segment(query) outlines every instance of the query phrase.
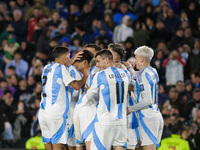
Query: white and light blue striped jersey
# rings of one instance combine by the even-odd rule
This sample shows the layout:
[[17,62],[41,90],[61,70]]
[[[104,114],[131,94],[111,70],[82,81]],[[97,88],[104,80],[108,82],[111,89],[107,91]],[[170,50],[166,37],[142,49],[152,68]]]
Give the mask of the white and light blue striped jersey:
[[50,64],[45,66],[42,75],[42,86],[43,84],[42,91],[42,98],[40,106],[44,111],[43,112],[52,116],[58,117],[62,117],[67,118],[67,115],[69,108],[71,96],[71,91],[69,85],[72,81],[76,81],[70,73],[67,67],[58,63],[51,62],[53,63]]
[[[94,76],[98,71],[99,73],[99,68],[95,66],[90,70],[90,71],[89,75],[86,81],[86,84],[90,87],[91,87],[93,80]],[[77,107],[76,105],[77,109],[78,109],[85,105],[86,105],[87,102],[87,105],[90,105],[90,107],[96,107],[97,103],[97,100],[99,99],[93,99],[93,101],[88,102],[85,100],[83,101],[81,98],[77,103]],[[86,99],[88,98],[84,98]]]
[[[75,90],[71,87],[70,86],[71,90],[71,100],[69,109],[68,114],[68,119],[69,123],[73,123],[73,117],[75,106],[81,95],[83,90],[83,88],[82,88],[79,90]],[[83,74],[74,66],[72,65],[70,65],[69,68],[68,68],[71,74],[77,81],[82,79]]]
[[100,71],[98,67],[94,66],[95,67],[91,67],[93,68],[91,69],[88,77],[86,81],[86,84],[90,87],[91,87],[94,75],[98,72]]
[[[138,120],[136,116],[136,112],[133,112],[131,113],[127,116],[128,128],[133,129],[137,128],[139,125],[138,124]],[[129,95],[128,106],[133,106],[134,104],[134,95],[133,97],[134,93],[133,91],[129,91]]]
[[135,85],[134,88],[134,100],[135,98],[134,105],[130,107],[129,106],[129,111],[137,111],[141,110],[142,111],[148,109],[156,111],[159,111],[158,106],[158,86],[159,78],[156,69],[155,69],[150,66],[147,67],[142,69],[136,79]]
[[114,67],[108,67],[108,68],[97,73],[94,77],[92,85],[90,89],[88,90],[86,95],[88,99],[88,101],[92,100],[95,96],[99,98],[99,102],[97,108],[97,118],[102,124],[107,125],[122,125],[127,123],[126,120],[126,109],[128,97],[128,87],[130,83],[130,75],[128,71]]

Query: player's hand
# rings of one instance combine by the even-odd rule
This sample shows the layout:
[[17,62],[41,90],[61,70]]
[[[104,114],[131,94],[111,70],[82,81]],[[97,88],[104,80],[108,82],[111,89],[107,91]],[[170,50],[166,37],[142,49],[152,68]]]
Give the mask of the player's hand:
[[130,113],[127,106],[126,110],[127,108],[127,117],[131,112]]
[[83,72],[83,74],[88,76],[90,71],[90,66],[88,64],[88,66],[84,68],[82,74]]
[[127,68],[129,68],[130,64],[127,62],[122,61],[121,63]]
[[73,64],[76,60],[80,60],[82,56],[82,54],[85,52],[81,51],[79,52],[72,58],[70,63]]
[[88,84],[85,84],[85,86],[83,90],[84,92],[85,95],[89,89],[90,88]]
[[131,61],[126,61],[131,64],[134,69],[136,65],[135,62]]

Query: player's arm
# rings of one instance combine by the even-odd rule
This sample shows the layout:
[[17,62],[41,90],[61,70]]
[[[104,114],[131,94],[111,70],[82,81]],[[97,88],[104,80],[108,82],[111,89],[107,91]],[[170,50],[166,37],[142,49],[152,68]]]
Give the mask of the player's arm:
[[131,78],[132,79],[136,79],[136,78],[139,73],[139,71],[135,71],[134,69],[135,65],[134,62],[130,61],[126,61],[128,62],[122,62],[122,64],[126,67],[130,74]]
[[131,112],[140,110],[150,105],[151,104],[152,104],[151,88],[150,83],[148,82],[152,82],[153,84],[153,80],[148,73],[145,73],[145,75],[143,74],[142,80],[142,84],[139,85],[142,85],[140,97],[140,101],[136,104],[133,106],[128,107],[128,113],[132,113]]
[[62,75],[63,81],[66,87],[67,86],[71,86],[73,89],[78,90],[84,85],[87,78],[88,77],[90,68],[85,68],[84,70],[82,79],[78,81],[76,80],[75,79],[70,73],[68,69],[63,65],[62,66]]
[[85,68],[84,70],[82,79],[77,81],[77,80],[70,82],[69,85],[70,86],[74,89],[77,90],[82,89],[80,88],[84,85],[89,74],[90,68]]
[[91,86],[87,92],[86,95],[88,100],[92,100],[93,98],[97,99],[99,91],[99,87],[97,82],[98,74],[98,72],[94,77],[93,82]]

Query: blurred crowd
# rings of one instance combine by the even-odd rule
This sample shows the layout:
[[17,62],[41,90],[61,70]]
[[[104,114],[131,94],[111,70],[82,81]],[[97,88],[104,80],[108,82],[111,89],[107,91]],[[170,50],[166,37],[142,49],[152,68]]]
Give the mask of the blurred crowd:
[[105,49],[109,43],[120,43],[126,51],[126,55],[123,61],[134,61],[134,51],[138,46],[145,45],[152,47],[156,52],[150,66],[157,69],[160,78],[159,95],[159,104],[164,120],[164,130],[162,138],[170,137],[174,128],[176,128],[181,137],[189,142],[191,150],[200,150],[200,43],[200,0],[1,0],[0,3],[0,104],[0,124],[1,142],[0,147],[23,147],[26,140],[32,136],[36,135],[39,129],[37,117],[37,112],[40,106],[42,86],[41,81],[41,74],[44,66],[53,60],[52,49],[59,45],[65,46],[69,48],[72,57],[84,48],[85,44],[96,43]]

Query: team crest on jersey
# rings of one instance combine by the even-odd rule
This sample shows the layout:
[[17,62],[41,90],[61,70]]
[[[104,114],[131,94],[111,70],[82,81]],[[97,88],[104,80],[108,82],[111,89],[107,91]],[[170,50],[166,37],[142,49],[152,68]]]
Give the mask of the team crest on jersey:
[[141,91],[144,91],[144,85],[142,83],[139,87]]

